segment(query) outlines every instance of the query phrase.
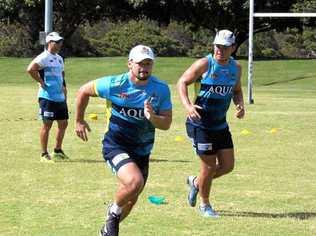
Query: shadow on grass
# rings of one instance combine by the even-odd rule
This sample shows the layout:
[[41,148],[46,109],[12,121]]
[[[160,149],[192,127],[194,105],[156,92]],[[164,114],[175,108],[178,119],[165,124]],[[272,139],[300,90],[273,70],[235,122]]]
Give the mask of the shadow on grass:
[[150,158],[150,162],[167,162],[182,163],[188,163],[192,161],[184,160],[179,160],[165,159],[156,159],[152,158],[151,160]]
[[[98,160],[79,159],[70,159],[72,160],[68,160],[62,161],[64,160],[56,161],[56,163],[104,163],[106,162],[102,159]],[[150,159],[150,162],[157,162],[157,163],[162,162],[166,162],[183,163],[188,163],[192,161],[182,160],[176,160],[160,159]]]
[[313,76],[302,76],[298,77],[286,80],[280,81],[274,81],[267,83],[263,84],[263,86],[268,86],[277,84],[281,84],[288,83],[293,81],[307,79],[315,77]]
[[105,163],[105,161],[103,159],[97,160],[80,159],[79,159],[74,159],[69,160],[61,161],[63,160],[55,162],[58,163],[71,163],[69,164],[74,163]]
[[293,218],[301,220],[306,220],[312,218],[316,218],[316,212],[299,212],[279,213],[270,213],[250,212],[239,212],[223,211],[219,211],[222,216],[226,216],[245,217],[250,217],[269,218]]

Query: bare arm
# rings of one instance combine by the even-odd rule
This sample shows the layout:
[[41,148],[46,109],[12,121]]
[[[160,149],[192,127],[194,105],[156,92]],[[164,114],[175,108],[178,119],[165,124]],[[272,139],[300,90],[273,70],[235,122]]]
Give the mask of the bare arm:
[[206,72],[208,66],[208,62],[207,58],[202,58],[193,63],[183,74],[180,78],[177,84],[177,88],[180,96],[180,99],[183,105],[187,111],[188,115],[189,118],[194,120],[199,119],[201,118],[197,110],[195,109],[201,109],[201,107],[193,104],[190,100],[188,92],[188,86],[197,80],[202,74]]
[[46,87],[45,86],[43,79],[40,77],[39,70],[41,69],[39,64],[37,64],[34,60],[28,65],[27,70],[27,71],[33,79],[39,83],[42,88]]
[[239,63],[237,65],[239,70],[238,77],[238,81],[235,86],[234,88],[233,101],[236,107],[237,112],[236,113],[236,117],[240,119],[244,117],[245,113],[244,105],[243,94],[242,88],[241,85],[241,67]]
[[87,131],[90,131],[90,128],[88,124],[84,119],[84,116],[86,108],[89,102],[89,98],[97,96],[94,89],[94,83],[95,82],[91,81],[84,85],[80,88],[77,94],[76,101],[76,109],[75,120],[76,122],[75,131],[78,137],[82,139],[83,141],[87,141],[88,140]]
[[63,70],[62,74],[63,82],[63,91],[66,99],[67,101],[67,89],[65,79],[65,73]]
[[145,101],[144,104],[144,110],[145,116],[154,126],[156,128],[163,130],[168,130],[170,127],[172,120],[172,110],[164,111],[160,112],[160,114],[155,114],[151,105],[149,102]]

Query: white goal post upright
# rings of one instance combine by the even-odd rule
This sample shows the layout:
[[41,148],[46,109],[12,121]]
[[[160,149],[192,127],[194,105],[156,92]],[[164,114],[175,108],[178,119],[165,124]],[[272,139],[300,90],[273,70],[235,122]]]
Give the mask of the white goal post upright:
[[253,46],[253,34],[254,28],[253,30],[254,22],[254,18],[257,17],[268,17],[272,18],[279,17],[277,18],[287,17],[285,18],[294,17],[316,17],[316,13],[255,13],[254,10],[254,0],[250,0],[249,7],[249,24],[248,53],[248,101],[249,105],[254,103],[253,94]]
[[53,0],[45,0],[45,33],[47,34],[51,32],[52,32],[53,26]]

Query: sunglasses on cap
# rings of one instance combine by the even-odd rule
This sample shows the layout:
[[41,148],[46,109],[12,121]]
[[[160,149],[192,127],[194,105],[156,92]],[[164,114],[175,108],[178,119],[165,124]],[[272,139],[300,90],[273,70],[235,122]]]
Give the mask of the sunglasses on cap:
[[64,41],[61,39],[57,41],[50,40],[53,42],[58,44]]

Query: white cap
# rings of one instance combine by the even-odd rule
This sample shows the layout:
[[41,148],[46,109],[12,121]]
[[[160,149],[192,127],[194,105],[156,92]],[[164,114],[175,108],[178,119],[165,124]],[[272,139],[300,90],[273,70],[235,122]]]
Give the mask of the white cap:
[[46,43],[49,43],[51,41],[57,42],[58,41],[63,40],[63,36],[62,38],[57,32],[53,32],[49,33],[46,37]]
[[226,46],[230,46],[234,44],[235,44],[235,38],[234,33],[228,30],[221,30],[216,33],[216,35],[213,44],[217,44]]
[[151,48],[147,46],[142,45],[138,45],[131,49],[131,50],[129,54],[128,60],[132,60],[137,63],[142,61],[146,59],[149,59],[154,60],[154,54]]

